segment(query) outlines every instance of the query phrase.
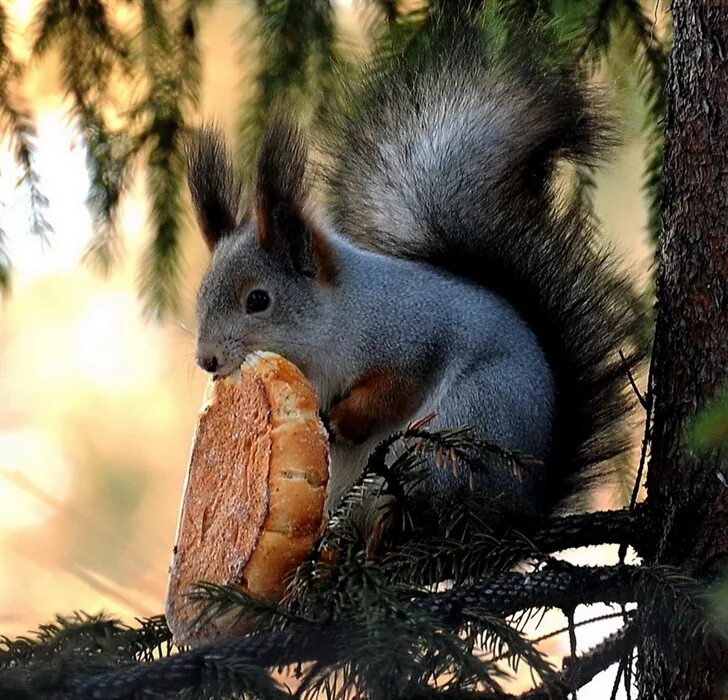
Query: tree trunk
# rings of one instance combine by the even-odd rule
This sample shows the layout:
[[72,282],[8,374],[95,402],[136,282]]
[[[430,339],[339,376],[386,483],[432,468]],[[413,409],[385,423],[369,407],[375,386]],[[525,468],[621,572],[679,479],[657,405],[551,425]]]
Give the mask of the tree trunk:
[[[658,312],[653,361],[654,411],[652,451],[647,482],[649,507],[653,523],[663,540],[652,562],[677,566],[696,576],[708,578],[724,570],[728,559],[728,458],[725,451],[696,455],[686,443],[685,434],[693,415],[728,381],[728,3],[723,0],[673,0],[674,42],[668,75],[662,236],[657,294]],[[719,675],[725,680],[726,663],[725,648],[709,653],[698,644],[670,643],[671,620],[652,619],[642,646],[641,698],[725,698]]]

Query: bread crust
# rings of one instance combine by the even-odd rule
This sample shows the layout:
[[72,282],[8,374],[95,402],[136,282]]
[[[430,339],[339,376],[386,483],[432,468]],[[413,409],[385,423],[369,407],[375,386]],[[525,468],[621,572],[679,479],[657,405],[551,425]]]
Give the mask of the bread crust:
[[255,353],[247,357],[239,372],[209,382],[193,442],[170,571],[166,616],[176,644],[192,645],[246,631],[246,624],[218,618],[204,624],[198,623],[199,607],[188,600],[187,595],[198,581],[238,586],[256,596],[276,600],[282,597],[288,577],[310,552],[324,525],[324,504],[329,473],[328,438],[319,417],[316,393],[295,365],[272,353]]

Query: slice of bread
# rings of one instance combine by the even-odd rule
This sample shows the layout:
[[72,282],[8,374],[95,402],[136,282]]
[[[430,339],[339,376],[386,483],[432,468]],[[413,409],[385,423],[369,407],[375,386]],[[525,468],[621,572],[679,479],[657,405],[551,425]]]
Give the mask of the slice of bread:
[[238,586],[256,596],[276,600],[282,596],[288,577],[309,554],[324,525],[324,503],[329,473],[328,438],[318,415],[317,396],[296,366],[273,353],[254,353],[233,376],[210,380],[194,437],[178,525],[167,596],[166,617],[176,643],[191,645],[243,632],[247,627],[219,617],[207,624],[195,624],[201,608],[189,601],[187,594],[199,581]]

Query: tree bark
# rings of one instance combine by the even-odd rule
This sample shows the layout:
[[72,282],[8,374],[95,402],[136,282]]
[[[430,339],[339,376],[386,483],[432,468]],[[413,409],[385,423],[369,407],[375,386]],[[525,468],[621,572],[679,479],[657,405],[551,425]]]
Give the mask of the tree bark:
[[[676,565],[696,576],[709,578],[723,571],[728,561],[728,459],[725,451],[697,454],[686,443],[686,430],[697,411],[728,381],[728,3],[723,0],[673,0],[674,44],[668,73],[662,233],[657,294],[658,311],[653,362],[654,418],[652,428],[652,450],[647,481],[649,510],[654,528],[663,538],[654,555],[656,563]],[[718,698],[726,695],[718,676],[725,675],[725,648],[711,656],[698,644],[670,643],[670,620],[651,620],[641,650],[641,698]]]

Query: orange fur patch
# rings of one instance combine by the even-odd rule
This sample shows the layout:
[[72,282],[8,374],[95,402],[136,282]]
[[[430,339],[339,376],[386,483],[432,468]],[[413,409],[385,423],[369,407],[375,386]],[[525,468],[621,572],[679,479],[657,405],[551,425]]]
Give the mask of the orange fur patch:
[[405,383],[399,378],[395,368],[379,368],[367,372],[358,379],[346,396],[331,409],[330,426],[336,439],[356,444],[363,442],[372,435],[401,421],[415,409],[421,394],[421,387],[416,383]]
[[256,193],[254,206],[256,223],[256,237],[262,249],[267,251],[270,238],[271,225],[270,208],[266,199],[260,192]]

